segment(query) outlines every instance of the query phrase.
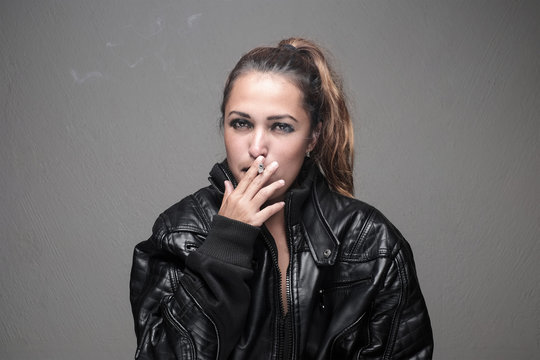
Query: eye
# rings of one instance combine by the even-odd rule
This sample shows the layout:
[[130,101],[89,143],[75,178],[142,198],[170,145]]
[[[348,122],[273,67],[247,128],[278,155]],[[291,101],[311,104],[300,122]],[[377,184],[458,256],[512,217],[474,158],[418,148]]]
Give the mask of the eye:
[[247,120],[238,118],[239,119],[234,119],[229,122],[229,125],[234,129],[238,130],[247,129],[252,127],[252,124],[248,121]]
[[272,130],[284,133],[290,133],[294,131],[294,128],[290,124],[277,122],[273,124],[272,125]]

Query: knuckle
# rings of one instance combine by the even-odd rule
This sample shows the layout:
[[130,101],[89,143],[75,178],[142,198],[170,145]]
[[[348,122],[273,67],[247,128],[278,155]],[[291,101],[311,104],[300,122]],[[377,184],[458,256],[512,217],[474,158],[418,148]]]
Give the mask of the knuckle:
[[270,195],[270,191],[269,191],[268,187],[266,187],[261,189],[260,189],[258,193],[257,192],[257,196],[264,199],[268,197]]

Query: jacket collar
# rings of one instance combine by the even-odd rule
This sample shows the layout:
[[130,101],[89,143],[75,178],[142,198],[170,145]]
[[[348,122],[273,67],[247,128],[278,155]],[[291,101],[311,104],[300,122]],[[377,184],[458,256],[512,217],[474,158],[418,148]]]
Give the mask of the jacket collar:
[[[301,223],[305,238],[315,262],[320,266],[333,265],[337,256],[339,241],[333,232],[325,217],[320,202],[320,194],[326,194],[330,191],[323,176],[320,172],[317,165],[309,158],[305,158],[302,168],[294,184],[286,195],[286,222],[290,232]],[[224,180],[230,180],[236,188],[237,183],[225,159],[220,163],[215,164],[210,173],[209,181],[222,195],[224,191]]]
[[302,222],[304,234],[311,253],[317,265],[322,266],[333,265],[337,256],[338,250],[340,243],[329,224],[324,214],[324,210],[320,203],[321,197],[330,193],[328,186],[324,177],[321,173],[318,167],[310,158],[306,158],[303,166],[297,179],[297,186],[293,187],[289,192],[291,198],[289,216],[290,224],[295,224],[298,222]]
[[214,188],[219,191],[220,194],[223,194],[225,190],[224,185],[224,181],[227,180],[231,181],[235,188],[237,186],[237,182],[229,168],[226,159],[220,163],[216,163],[211,170],[209,174],[210,175],[208,179]]

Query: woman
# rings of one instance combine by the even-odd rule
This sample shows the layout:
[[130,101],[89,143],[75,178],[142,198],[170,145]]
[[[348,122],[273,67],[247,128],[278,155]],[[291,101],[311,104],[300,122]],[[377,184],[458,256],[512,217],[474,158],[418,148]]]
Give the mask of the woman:
[[214,166],[210,174],[210,185],[189,196],[167,210],[157,219],[150,239],[136,246],[131,276],[131,299],[138,345],[136,359],[431,359],[433,345],[430,321],[417,279],[410,247],[388,220],[373,207],[352,198],[353,137],[352,126],[340,84],[317,45],[304,39],[292,38],[281,41],[278,46],[257,48],[244,55],[230,74],[225,86],[221,110],[227,160]]

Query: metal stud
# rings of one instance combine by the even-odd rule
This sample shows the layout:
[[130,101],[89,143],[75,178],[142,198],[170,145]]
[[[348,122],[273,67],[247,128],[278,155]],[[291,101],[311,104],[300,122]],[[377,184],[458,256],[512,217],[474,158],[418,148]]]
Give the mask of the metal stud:
[[326,249],[325,251],[324,249],[323,255],[327,258],[331,256],[332,252],[330,249]]

